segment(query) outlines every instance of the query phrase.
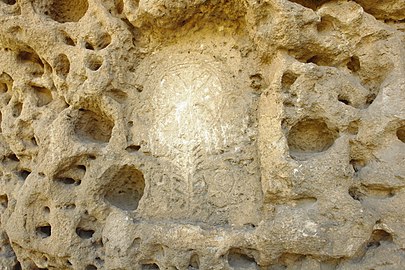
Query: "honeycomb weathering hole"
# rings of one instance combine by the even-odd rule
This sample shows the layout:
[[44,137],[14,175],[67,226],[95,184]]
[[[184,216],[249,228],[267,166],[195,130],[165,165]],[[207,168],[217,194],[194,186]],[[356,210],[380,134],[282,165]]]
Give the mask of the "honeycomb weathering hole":
[[52,94],[50,90],[46,88],[43,87],[31,86],[33,88],[34,92],[37,97],[37,106],[40,107],[44,106],[48,104],[52,101]]
[[85,64],[87,68],[93,71],[95,71],[99,70],[103,63],[103,59],[101,56],[92,54],[93,55],[89,55],[85,60]]
[[112,130],[114,125],[112,121],[108,118],[102,115],[89,110],[79,110],[79,114],[78,119],[75,125],[75,132],[79,138],[89,141],[99,142],[104,143],[108,143],[111,137]]
[[393,239],[392,235],[384,230],[380,230],[378,229],[373,231],[369,241],[367,245],[367,248],[373,247],[377,247],[381,245],[381,242],[392,242],[393,240]]
[[2,0],[2,2],[4,2],[6,4],[10,5],[14,5],[16,2],[16,0]]
[[405,143],[405,126],[401,126],[403,127],[398,128],[396,134],[398,139],[404,143]]
[[88,9],[88,0],[54,0],[49,2],[42,0],[36,0],[33,4],[36,12],[48,16],[55,21],[60,23],[71,22],[77,22],[84,16]]
[[308,120],[303,120],[294,125],[289,131],[287,140],[290,152],[290,156],[293,158],[298,159],[304,158],[307,154],[319,153],[325,151],[331,147],[338,136],[338,131],[329,128],[325,122],[321,120],[315,119],[306,119]]
[[37,235],[42,238],[47,238],[51,236],[51,226],[49,224],[45,224],[47,225],[37,227],[36,230]]
[[54,62],[54,68],[57,75],[62,78],[66,78],[70,70],[70,62],[68,58],[65,54],[61,54],[57,56]]
[[90,229],[84,229],[79,227],[77,228],[76,229],[76,233],[80,238],[84,239],[88,239],[92,238],[95,231]]
[[142,270],[156,270],[160,269],[159,267],[156,263],[152,263],[150,264],[142,264]]
[[233,269],[256,269],[257,265],[255,259],[243,253],[241,250],[232,248],[229,252],[228,255],[228,263],[232,268]]
[[124,166],[114,174],[108,187],[106,187],[105,200],[112,205],[121,209],[126,210],[133,211],[137,209],[144,192],[145,183],[143,175],[140,171],[133,167],[129,166]]
[[91,50],[101,50],[105,48],[110,44],[112,39],[110,34],[106,33],[102,33],[95,37],[88,37],[85,44],[85,48]]

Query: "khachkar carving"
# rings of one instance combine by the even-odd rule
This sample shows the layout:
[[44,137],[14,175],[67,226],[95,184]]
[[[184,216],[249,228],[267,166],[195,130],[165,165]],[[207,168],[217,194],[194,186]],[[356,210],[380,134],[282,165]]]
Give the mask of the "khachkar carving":
[[334,1],[143,1],[124,0],[98,1],[50,1],[0,0],[0,269],[370,269],[405,269],[403,223],[405,134],[404,87],[404,3],[394,0],[381,3]]

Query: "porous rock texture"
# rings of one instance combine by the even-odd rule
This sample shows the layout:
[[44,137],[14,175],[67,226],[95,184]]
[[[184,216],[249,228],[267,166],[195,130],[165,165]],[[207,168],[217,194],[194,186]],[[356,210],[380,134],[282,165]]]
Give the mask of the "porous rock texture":
[[77,269],[81,270],[172,269],[316,269],[405,269],[405,0],[343,0],[114,0],[0,0],[0,242],[0,269]]

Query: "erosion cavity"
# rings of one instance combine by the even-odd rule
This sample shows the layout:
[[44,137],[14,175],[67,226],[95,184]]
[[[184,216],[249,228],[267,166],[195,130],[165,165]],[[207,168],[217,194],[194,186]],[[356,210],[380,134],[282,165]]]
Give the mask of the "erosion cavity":
[[228,263],[232,268],[233,269],[241,269],[239,270],[246,269],[257,269],[257,264],[254,258],[248,255],[244,254],[241,250],[236,248],[233,248],[229,250],[228,257]]
[[405,143],[405,124],[403,127],[402,125],[399,129],[398,127],[396,134],[398,139],[404,143]]
[[88,7],[88,0],[55,0],[51,1],[41,0],[37,0],[33,2],[34,9],[38,13],[50,17],[51,19],[60,23],[71,22],[77,22],[84,16],[87,11]]
[[338,131],[330,128],[328,126],[323,120],[317,119],[305,119],[292,126],[288,134],[287,140],[291,158],[300,160],[305,159],[315,154],[325,151],[331,147],[338,136]]
[[136,210],[141,199],[144,193],[145,182],[143,175],[139,170],[132,166],[125,165],[116,171],[111,178],[110,182],[105,189],[105,199],[110,205],[114,206],[123,210],[132,211]]
[[111,137],[112,129],[114,125],[112,121],[101,113],[96,113],[92,111],[88,110],[80,109],[78,114],[78,118],[75,125],[75,132],[78,137],[83,140],[93,142],[108,143]]

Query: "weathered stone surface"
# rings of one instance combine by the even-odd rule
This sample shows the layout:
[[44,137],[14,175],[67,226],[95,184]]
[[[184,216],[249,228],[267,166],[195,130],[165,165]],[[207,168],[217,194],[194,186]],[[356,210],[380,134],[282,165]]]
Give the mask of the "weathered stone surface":
[[78,269],[82,270],[171,269],[405,269],[405,165],[405,2],[400,0],[381,1],[243,0],[139,0],[0,0],[0,269]]

